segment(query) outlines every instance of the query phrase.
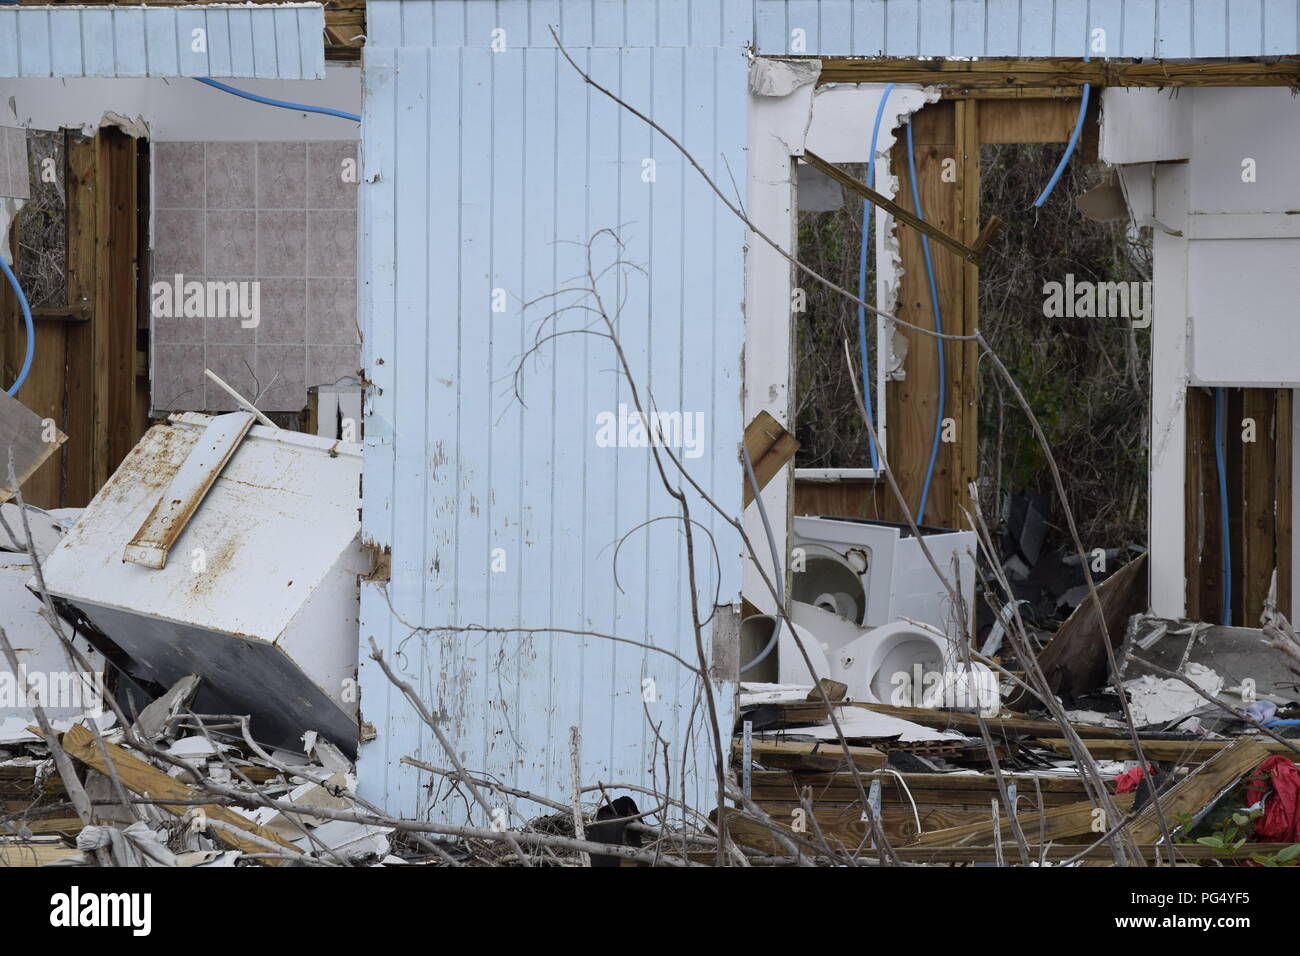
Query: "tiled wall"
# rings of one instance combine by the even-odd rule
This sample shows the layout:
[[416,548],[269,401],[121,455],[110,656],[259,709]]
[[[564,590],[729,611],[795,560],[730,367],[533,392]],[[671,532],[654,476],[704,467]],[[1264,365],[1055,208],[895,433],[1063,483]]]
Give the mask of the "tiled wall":
[[169,281],[179,272],[186,280],[260,281],[260,324],[255,328],[243,328],[238,318],[198,317],[153,317],[153,407],[157,410],[231,411],[235,402],[202,374],[207,366],[265,411],[298,411],[307,404],[306,387],[355,379],[358,371],[356,183],[344,180],[344,160],[355,160],[356,145],[348,142],[158,143],[153,145],[154,221],[151,282]]

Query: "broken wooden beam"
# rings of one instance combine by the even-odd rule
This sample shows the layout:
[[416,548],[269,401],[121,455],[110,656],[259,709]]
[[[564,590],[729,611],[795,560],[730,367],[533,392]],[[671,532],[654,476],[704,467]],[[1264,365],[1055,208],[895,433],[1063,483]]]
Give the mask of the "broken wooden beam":
[[978,251],[934,225],[923,220],[897,203],[863,183],[806,148],[801,157],[809,164],[833,180],[883,209],[901,222],[915,229],[948,248],[964,260],[979,265],[983,257],[983,250]]
[[[223,806],[196,802],[204,793],[183,784],[118,746],[105,742],[104,747],[114,768],[111,773],[94,735],[86,728],[78,723],[63,735],[62,744],[69,756],[108,776],[115,774],[125,788],[138,795],[147,794],[154,798],[196,801],[190,804],[159,804],[160,809],[182,818],[193,808],[209,819],[229,825],[211,828],[215,838],[231,848],[249,854],[264,854],[268,852],[267,843],[273,844],[296,856],[302,851],[276,834]],[[275,866],[286,861],[269,857],[263,862]],[[249,833],[259,840],[245,839],[231,829]]]
[[[792,459],[800,447],[798,441],[768,411],[760,411],[745,429],[744,442],[760,491]],[[754,493],[749,481],[745,479],[743,490],[743,506],[747,507],[753,501]]]

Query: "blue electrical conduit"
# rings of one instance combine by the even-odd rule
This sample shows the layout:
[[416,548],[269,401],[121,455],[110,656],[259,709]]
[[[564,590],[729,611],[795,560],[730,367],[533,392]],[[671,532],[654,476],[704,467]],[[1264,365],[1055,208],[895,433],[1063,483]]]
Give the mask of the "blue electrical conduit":
[[278,100],[243,91],[209,78],[196,77],[196,81],[211,87],[261,104],[294,110],[333,116],[354,121],[360,123],[362,116],[330,108],[307,105]]
[[1222,585],[1222,625],[1231,626],[1232,573],[1231,546],[1229,527],[1229,512],[1225,457],[1226,453],[1225,431],[1224,424],[1226,400],[1223,388],[1215,387],[1215,450],[1220,496],[1221,553],[1223,570]]
[[[1047,199],[1059,181],[1077,145],[1089,102],[1090,94],[1090,83],[1084,82],[1082,90],[1081,104],[1076,122],[1064,153],[1052,176],[1044,189],[1033,204],[1035,208],[1040,208]],[[1085,55],[1084,62],[1089,62],[1089,56]]]
[[[938,362],[938,397],[931,453],[922,488],[920,501],[915,520],[918,526],[923,524],[930,486],[934,475],[941,436],[946,397],[944,341],[941,337],[935,337]],[[941,335],[943,331],[934,270],[928,237],[922,232],[921,240],[928,281],[935,327],[935,331]],[[910,183],[915,214],[919,220],[924,221],[917,183],[914,155],[912,125],[910,121],[906,126],[906,141]]]
[[25,382],[29,374],[34,358],[34,325],[29,303],[16,277],[7,262],[0,255],[0,268],[17,296],[23,314],[26,336],[26,349],[23,364],[13,385],[7,390],[7,394],[11,396],[15,395]]
[[[860,304],[857,310],[864,405],[869,423],[875,428],[872,393],[865,308]],[[858,298],[865,301],[870,239],[870,220],[873,204],[870,200],[863,200],[863,220],[859,267]],[[874,166],[879,132],[883,117],[887,99],[895,84],[890,82],[884,89],[876,114],[873,126],[868,158],[866,180],[867,185],[874,188]],[[874,439],[869,433],[868,438],[872,470],[879,470],[879,457]]]

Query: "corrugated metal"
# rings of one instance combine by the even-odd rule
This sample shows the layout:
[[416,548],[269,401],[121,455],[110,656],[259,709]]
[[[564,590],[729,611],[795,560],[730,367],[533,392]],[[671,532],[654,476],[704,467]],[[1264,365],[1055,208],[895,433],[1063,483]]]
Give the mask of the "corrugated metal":
[[[662,409],[704,413],[706,443],[689,470],[729,514],[738,513],[744,231],[668,143],[584,84],[553,48],[525,45],[556,12],[557,4],[379,0],[370,4],[364,108],[363,260],[366,369],[373,386],[367,403],[363,535],[391,553],[391,582],[362,584],[362,713],[378,734],[360,753],[362,791],[391,809],[464,821],[465,807],[399,760],[408,754],[445,767],[447,761],[413,711],[367,657],[371,637],[444,720],[466,766],[527,790],[560,796],[568,787],[567,727],[582,727],[585,781],[665,783],[650,720],[671,743],[671,784],[681,786],[684,752],[688,791],[712,807],[709,748],[698,682],[670,657],[640,647],[552,630],[596,631],[654,645],[695,661],[681,525],[652,519],[677,513],[643,449],[597,447],[596,416],[631,401],[608,340],[575,334],[551,340],[527,366],[521,381],[524,407],[512,399],[512,373],[548,308],[520,304],[571,285],[584,270],[586,240],[601,229],[619,228],[626,258],[645,269],[604,290],[625,297],[619,330],[634,373]],[[650,4],[587,4],[591,29],[571,51],[597,77],[677,133],[719,180],[743,182],[747,64],[739,48],[726,49],[716,13],[748,10],[745,0],[709,5],[714,24],[686,30],[674,14],[657,27],[636,20]],[[738,600],[741,546],[733,533],[693,494],[692,515],[717,538],[721,579],[705,534],[696,528],[699,585],[704,605]],[[679,41],[663,48],[583,48],[597,36],[617,43],[635,20],[635,35],[658,29]],[[506,52],[489,49],[492,28],[505,25]],[[420,625],[536,630],[419,631]],[[506,312],[491,311],[493,289],[505,290]],[[597,269],[611,262],[611,242],[596,251]],[[655,701],[643,703],[644,679],[654,680]],[[643,181],[646,159],[655,160],[654,182]]]
[[[188,8],[107,6],[85,7],[0,6],[0,77],[207,77],[289,79],[319,79],[324,77],[323,7],[318,4],[287,4],[283,5],[205,6]],[[205,45],[196,43],[193,30],[204,30]],[[196,44],[207,48],[195,52]]]
[[1075,57],[1090,52],[1087,43],[1093,29],[1105,29],[1107,57],[1202,58],[1289,54],[1300,51],[1298,0],[753,0],[755,47],[763,54],[860,55],[966,57]]

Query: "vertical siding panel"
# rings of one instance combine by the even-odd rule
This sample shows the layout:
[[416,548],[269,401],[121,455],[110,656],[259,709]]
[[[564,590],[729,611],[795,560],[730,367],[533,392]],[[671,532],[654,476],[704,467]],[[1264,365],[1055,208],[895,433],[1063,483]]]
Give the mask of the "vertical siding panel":
[[1193,47],[1192,34],[1192,0],[1159,0],[1157,10],[1158,35],[1157,46],[1157,56],[1168,58],[1182,56],[1191,56]]
[[[465,4],[458,2],[431,2],[433,16],[435,45],[441,47],[459,47],[470,45],[467,33]],[[367,4],[367,18],[371,5]]]
[[51,76],[51,57],[49,23],[49,12],[45,10],[21,8],[17,12],[17,32],[21,75],[30,77]]
[[985,48],[984,41],[984,0],[955,0],[953,51],[955,56],[983,56]]
[[624,4],[625,24],[624,31],[625,35],[624,42],[626,46],[640,48],[653,48],[657,42],[657,8],[655,3]]
[[[517,559],[521,616],[527,613],[526,625],[557,626],[552,594],[560,579],[573,576],[572,567],[556,566],[554,498],[557,462],[554,452],[557,389],[570,384],[559,379],[555,348],[544,348],[539,356],[527,359],[519,380],[525,406],[523,431],[520,514],[522,545]],[[572,71],[553,49],[529,49],[524,56],[525,124],[526,155],[522,239],[522,298],[526,303],[553,293],[560,287],[554,266],[553,242],[557,233],[557,147],[559,118],[556,100],[557,70]],[[518,786],[543,780],[546,793],[560,792],[549,774],[548,752],[558,748],[550,721],[559,697],[569,696],[564,675],[556,671],[556,646],[573,639],[549,633],[538,633],[531,638],[533,654],[521,658],[520,684],[530,686],[529,709],[517,715],[522,756],[520,768],[512,776]],[[548,299],[522,312],[517,351],[522,357],[538,331],[538,323],[551,307]]]
[[821,55],[829,55],[833,52],[839,55],[848,55],[853,53],[852,18],[852,0],[822,0],[819,6],[818,45],[814,50]]
[[[705,414],[706,439],[719,424],[713,417],[714,384],[718,377],[715,362],[736,362],[737,356],[720,357],[714,355],[715,289],[719,268],[736,258],[732,253],[714,248],[715,229],[719,208],[708,187],[698,175],[687,176],[685,208],[681,231],[683,245],[685,309],[680,360],[682,367],[681,410]],[[717,66],[715,51],[694,49],[686,50],[684,143],[717,182],[730,182],[719,155],[717,100],[714,90]],[[671,644],[684,660],[699,663],[690,615],[688,566],[683,555],[684,587],[680,593],[681,619]],[[695,576],[703,618],[708,616],[716,581],[709,547],[698,532],[695,536]],[[691,675],[678,671],[671,696],[683,707],[678,719],[679,740],[685,737],[690,717],[688,702]],[[709,455],[696,459],[683,459],[684,465],[705,488],[711,487],[725,497],[726,490],[713,484]],[[694,500],[692,516],[707,525],[710,519],[701,502]],[[698,769],[692,761],[690,787],[699,787]],[[706,754],[712,745],[706,733],[698,742]]]
[[[404,47],[419,48],[434,45],[434,15],[433,6],[427,2],[407,0],[401,4],[401,27]],[[390,3],[383,3],[379,6],[388,6]],[[391,6],[399,6],[396,2]]]
[[753,0],[723,0],[722,47],[734,50],[748,48],[753,44],[754,34],[752,20]]
[[[393,290],[394,354],[385,361],[392,364],[393,415],[391,420],[393,436],[429,435],[425,413],[429,383],[426,362],[428,336],[446,334],[439,326],[448,319],[446,311],[435,307],[428,276],[430,234],[434,224],[427,219],[430,178],[415,172],[429,170],[432,159],[429,140],[430,70],[428,50],[400,47],[396,52],[396,72],[399,92],[392,145],[397,180],[401,185],[392,211],[394,278]],[[389,593],[395,612],[406,621],[437,624],[447,619],[441,608],[430,608],[424,592],[428,569],[424,529],[432,490],[429,486],[430,465],[425,443],[395,440],[392,449],[393,501],[405,503],[395,514],[388,540],[392,548]],[[449,704],[428,685],[425,675],[437,672],[437,635],[421,633],[408,642],[390,665],[406,680],[419,688],[429,706],[439,711]],[[428,735],[419,727],[419,748],[430,761],[441,756],[424,750]]]
[[302,78],[325,78],[324,35],[324,10],[306,9],[300,8],[295,11],[299,38],[299,54]]
[[596,47],[607,47],[616,48],[624,45],[624,7],[623,0],[593,0],[593,34],[592,45]]
[[[305,78],[300,38],[298,32],[298,10],[290,8],[278,8],[270,11],[274,17],[275,26],[274,35],[276,44],[277,76],[284,78]],[[264,30],[267,25],[262,20],[260,26]]]
[[[698,174],[686,164],[678,151],[658,137],[652,146],[659,177],[652,193],[651,223],[651,324],[648,384],[658,402],[665,408],[685,409],[682,399],[682,358],[685,306],[683,279],[686,251],[683,231],[688,179],[698,180]],[[673,606],[673,614],[651,615],[646,642],[676,651],[678,631],[690,623],[681,595],[686,594],[680,527],[666,520],[644,529],[648,549],[649,603],[653,606]],[[653,112],[669,130],[685,130],[685,51],[656,51]],[[672,690],[681,681],[680,665],[660,653],[648,653],[645,660],[645,676],[654,681],[656,701],[645,705],[652,721],[664,723],[661,732],[668,740],[681,741],[680,710],[672,705],[677,698]],[[649,486],[652,513],[670,515],[677,504],[667,497],[656,473]]]
[[120,9],[114,11],[113,30],[116,58],[116,76],[146,76],[148,71],[147,48],[145,39],[144,16],[144,9]]
[[[619,335],[642,402],[649,411],[651,402],[647,382],[652,335],[649,282],[659,265],[650,259],[651,201],[659,185],[657,167],[653,182],[643,182],[643,160],[652,157],[652,132],[639,118],[620,110],[619,135],[621,146],[619,232],[625,246],[622,256],[646,269],[646,273],[630,272],[623,281],[624,304],[619,319]],[[617,569],[615,633],[645,641],[652,604],[647,599],[655,586],[646,574],[648,545],[645,528],[633,531],[652,517],[648,496],[652,449],[618,450],[618,538],[629,535],[620,550]],[[644,748],[647,728],[640,704],[640,682],[646,651],[629,645],[611,644],[612,668],[611,772],[621,776],[637,772],[649,757]],[[644,113],[653,108],[653,53],[647,49],[625,51],[621,58],[621,96]],[[618,402],[633,407],[631,389],[625,380],[618,381]],[[663,403],[664,410],[674,410],[673,404]]]
[[[1119,57],[1122,42],[1124,6],[1120,0],[1090,0],[1089,35],[1087,52],[1094,57]],[[1099,28],[1105,30],[1105,54],[1097,53],[1092,48],[1092,34]]]
[[853,50],[856,55],[880,55],[884,49],[885,23],[885,0],[855,0],[853,7]]
[[[489,349],[488,456],[491,477],[485,507],[488,531],[488,552],[482,556],[491,623],[507,627],[527,626],[518,607],[522,552],[522,436],[521,409],[509,386],[521,354],[523,224],[525,158],[533,149],[525,134],[524,49],[492,56],[492,99],[493,137],[489,163],[492,168],[491,236],[490,245],[492,288],[504,290],[506,312],[488,314]],[[503,779],[518,779],[522,763],[529,758],[520,738],[524,722],[546,704],[546,687],[525,677],[535,673],[540,639],[532,635],[504,633],[487,635],[488,690],[494,694],[499,713],[490,714],[491,722],[504,726],[508,732],[487,738],[491,747],[482,764],[487,771]],[[499,547],[505,557],[505,571],[492,564]],[[510,35],[527,36],[523,25],[515,25]]]
[[[164,8],[160,10],[147,10],[144,19],[146,56],[151,76],[173,76],[179,73],[179,47],[183,47],[188,52],[191,47],[192,39],[188,31],[181,34],[176,10]],[[156,16],[162,12],[167,16]]]
[[404,5],[413,5],[400,3],[393,0],[378,0],[366,4],[367,54],[370,47],[384,48],[401,46],[404,42],[401,27]]
[[1121,55],[1125,57],[1138,58],[1149,58],[1155,56],[1155,10],[1156,0],[1129,0],[1124,9],[1124,31],[1121,48]]
[[279,70],[278,54],[274,35],[264,30],[258,29],[256,21],[251,18],[252,10],[249,10],[252,33],[252,52],[254,76],[259,77],[275,77]]
[[689,0],[658,0],[658,13],[656,20],[659,47],[685,47],[689,41]]
[[[469,26],[470,46],[463,51],[460,85],[462,107],[459,144],[461,167],[461,216],[459,296],[457,306],[462,332],[459,357],[456,468],[458,472],[454,569],[456,577],[456,611],[459,622],[491,622],[486,585],[489,534],[487,512],[491,489],[489,434],[492,424],[489,411],[496,384],[490,380],[489,330],[491,321],[490,238],[493,197],[492,166],[488,160],[493,151],[491,104],[492,59],[497,56],[486,45],[491,26],[480,21]],[[463,727],[460,736],[465,756],[481,766],[488,747],[490,710],[486,702],[495,698],[497,689],[491,680],[486,635],[464,634],[456,643],[463,668],[473,679],[466,681],[458,706]]]
[[[394,346],[395,220],[397,176],[395,157],[398,91],[393,49],[371,46],[366,50],[366,68],[363,74],[363,124],[362,173],[359,198],[363,224],[361,300],[364,331],[362,345],[363,363],[372,386],[366,391],[364,440],[362,538],[381,550],[393,540],[392,518],[395,391],[392,384],[396,353]],[[419,738],[418,720],[364,650],[358,658],[362,716],[376,727],[376,741],[362,745],[358,766],[359,787],[388,806],[416,810],[421,789],[412,785],[413,774],[398,761]],[[389,663],[396,663],[397,644],[383,583],[362,581],[361,646],[365,649],[372,636]]]
[[[550,597],[550,617],[556,627],[581,631],[598,628],[596,622],[588,620],[584,607],[587,573],[588,544],[584,540],[584,471],[593,447],[594,423],[585,410],[587,336],[567,335],[553,340],[553,347],[546,354],[553,363],[556,388],[549,403],[553,413],[555,471],[551,496],[551,546],[556,570]],[[557,61],[555,242],[547,248],[555,276],[549,293],[574,285],[585,264],[583,245],[589,237],[587,214],[589,173],[586,161],[592,138],[603,134],[592,127],[587,102],[591,93],[568,63]],[[551,705],[546,714],[548,784],[557,785],[568,776],[566,748],[562,744],[569,726],[582,725],[583,707],[581,677],[588,639],[575,635],[555,635],[552,642]],[[589,52],[577,49],[570,54],[583,69],[590,69]],[[559,318],[559,327],[548,325],[552,331],[576,327],[574,322]],[[538,313],[545,315],[557,304],[539,304]],[[545,400],[534,397],[533,402],[545,406]]]
[[1295,0],[1265,0],[1263,29],[1264,37],[1262,52],[1267,55],[1279,55],[1291,53],[1296,50],[1297,12]]
[[[813,55],[821,53],[829,55],[835,51],[824,44],[821,34],[820,8],[817,0],[786,0],[786,14],[790,33],[797,29],[802,30],[805,36],[806,52]],[[698,40],[692,45],[699,46]]]
[[247,9],[232,9],[227,12],[230,36],[230,47],[232,76],[257,76],[255,62],[252,11]]
[[[690,0],[690,43],[695,46],[710,47],[718,45],[722,42],[721,0]],[[810,37],[815,36],[814,32],[810,29]],[[815,22],[809,26],[815,27]]]
[[574,49],[594,46],[593,31],[593,0],[561,0],[560,20],[561,26],[559,32],[560,38],[567,48]]
[[[617,362],[606,340],[585,336],[586,399],[584,444],[591,446],[582,487],[586,501],[603,501],[604,507],[587,509],[584,524],[585,558],[588,584],[584,597],[585,615],[593,630],[616,633],[616,596],[612,572],[612,549],[619,533],[617,518],[627,498],[619,480],[626,467],[623,460],[638,453],[618,447],[594,447],[593,435],[597,415],[606,411],[617,415],[620,397],[625,395]],[[592,135],[588,152],[589,184],[587,240],[599,230],[620,228],[619,190],[622,162],[620,135],[621,109],[605,97],[593,92],[588,101]],[[584,762],[611,770],[613,739],[608,731],[616,687],[613,667],[616,644],[605,639],[590,639],[582,666],[584,745]],[[593,49],[590,56],[590,74],[614,93],[621,93],[620,56],[617,51]],[[620,253],[608,236],[601,236],[592,250],[593,269],[600,270],[616,259]],[[618,272],[610,272],[600,282],[600,291],[612,319],[621,289]]]
[[789,52],[790,38],[790,27],[784,0],[755,0],[755,33],[757,48],[762,53],[770,55],[781,55]]
[[530,29],[530,46],[553,48],[554,42],[549,28],[554,25],[558,30],[560,23],[560,0],[518,0],[527,6]]
[[529,27],[529,10],[527,0],[496,0],[496,14],[493,20],[493,26],[505,30],[508,38],[508,50],[522,49],[531,43]]
[[889,56],[910,56],[919,55],[919,11],[918,0],[889,0],[886,6],[886,32],[887,48]]
[[919,9],[920,23],[920,49],[923,54],[929,56],[951,56],[953,51],[952,20],[953,11],[952,0],[921,0]]
[[107,9],[86,9],[81,12],[81,23],[85,73],[89,76],[111,76],[114,68],[113,41],[113,24],[114,12]]
[[[1201,58],[1226,56],[1226,0],[1193,0],[1192,10],[1193,24],[1191,56]],[[1177,55],[1171,52],[1166,54],[1170,56]]]
[[[51,17],[50,30],[50,38],[52,57],[52,73],[56,76],[84,76],[82,58],[81,19],[72,10],[73,16],[62,15]],[[4,34],[5,27],[0,24],[0,37]],[[0,49],[4,46],[4,41],[0,39]]]
[[18,24],[19,10],[13,7],[0,7],[0,76],[11,77],[18,76],[20,72],[18,32]]
[[1015,56],[1020,54],[1020,17],[1019,0],[987,0],[986,21],[986,55],[998,57]]
[[[428,239],[422,246],[429,293],[424,335],[414,340],[423,347],[427,382],[417,393],[424,400],[424,439],[411,457],[423,454],[428,471],[425,492],[418,504],[426,543],[422,548],[425,622],[460,622],[455,594],[459,569],[455,533],[459,502],[458,487],[457,409],[464,382],[459,364],[463,322],[458,304],[461,263],[460,223],[462,186],[460,150],[445,135],[461,127],[461,52],[455,48],[432,50],[428,87],[429,119],[425,134],[428,141],[426,209]],[[422,690],[440,706],[459,715],[461,690],[457,679],[464,646],[477,638],[472,634],[447,632],[425,638]],[[429,759],[445,759],[436,743],[429,740]]]
[[[228,35],[225,28],[224,19],[220,20],[219,36],[214,37],[209,25],[208,10],[180,8],[176,10],[175,31],[171,41],[176,54],[175,69],[182,76],[216,76],[210,65],[210,59],[218,43],[225,46]],[[206,48],[205,52],[194,52],[193,47],[193,32],[196,28],[202,30]],[[228,65],[228,46],[224,57]]]
[[1229,0],[1228,17],[1227,56],[1248,56],[1257,55],[1263,48],[1264,43],[1263,28],[1263,0]]
[[[201,11],[208,38],[207,73],[193,75],[206,75],[210,77],[230,77],[232,73],[232,57],[230,40],[229,11],[208,9]],[[182,70],[185,58],[182,52]]]
[[1087,20],[1087,6],[1064,0],[1056,0],[1055,29],[1053,44],[1055,56],[1066,57],[1082,57],[1089,49],[1089,34]]

